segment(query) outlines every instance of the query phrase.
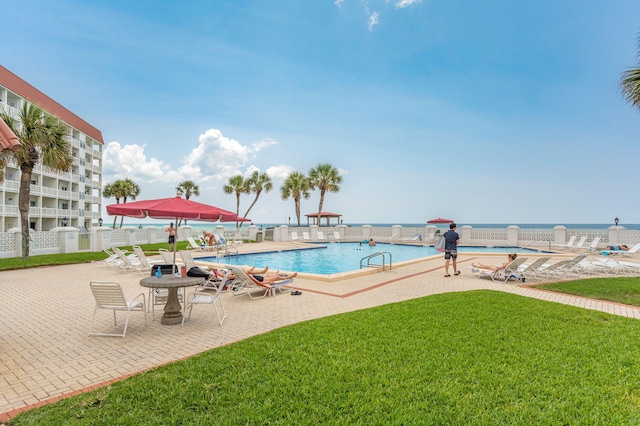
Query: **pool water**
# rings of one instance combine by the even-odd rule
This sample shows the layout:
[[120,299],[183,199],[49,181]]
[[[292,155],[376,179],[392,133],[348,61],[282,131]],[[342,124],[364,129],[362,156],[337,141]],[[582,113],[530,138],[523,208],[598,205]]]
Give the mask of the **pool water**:
[[[207,261],[232,265],[245,265],[261,267],[267,266],[272,270],[280,270],[319,274],[333,274],[351,271],[360,269],[361,259],[378,252],[390,252],[393,264],[400,262],[441,254],[431,246],[424,246],[378,243],[374,248],[363,243],[362,247],[359,243],[333,243],[320,245],[313,249],[291,250],[286,251],[243,254],[223,258],[209,257],[198,258],[199,261]],[[458,246],[458,253],[472,252],[510,253],[516,251],[520,252],[529,251],[512,247],[494,247]],[[379,265],[383,262],[382,257],[375,257],[370,263]],[[387,265],[389,257],[387,256]]]

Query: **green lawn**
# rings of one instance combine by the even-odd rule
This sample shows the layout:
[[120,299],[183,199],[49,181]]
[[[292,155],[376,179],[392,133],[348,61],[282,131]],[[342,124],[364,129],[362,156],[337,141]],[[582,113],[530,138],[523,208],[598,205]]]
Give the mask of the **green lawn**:
[[12,420],[10,424],[162,425],[265,424],[273,425],[418,424],[480,425],[517,424],[640,425],[640,321],[514,295],[487,291],[442,294],[295,324],[140,374],[102,389],[80,395],[23,413]]
[[636,306],[640,306],[640,277],[621,277],[617,278],[595,278],[580,280],[539,285],[535,287],[563,293],[570,294]]
[[[4,258],[0,260],[0,271],[5,270],[11,270],[45,266],[84,263],[99,260],[103,260],[108,256],[103,252],[78,252],[74,253],[30,256],[25,260],[20,257],[8,258]],[[158,243],[154,244],[139,245],[147,255],[158,255],[158,248],[168,248],[167,243]],[[178,242],[177,250],[186,250],[187,242]],[[133,251],[133,246],[123,246],[118,248]]]

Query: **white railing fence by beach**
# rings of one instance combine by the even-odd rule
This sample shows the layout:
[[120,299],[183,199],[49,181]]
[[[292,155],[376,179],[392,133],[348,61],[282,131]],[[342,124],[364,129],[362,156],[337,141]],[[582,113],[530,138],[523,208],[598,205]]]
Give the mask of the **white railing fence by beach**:
[[[373,239],[378,242],[423,244],[430,245],[434,243],[438,234],[446,230],[447,226],[404,227],[400,225],[385,227],[377,227],[366,225],[354,227],[343,225],[328,227],[320,227],[313,225],[306,227],[282,226],[266,229],[253,225],[245,226],[238,229],[212,224],[207,230],[230,240],[261,241],[264,237],[275,242],[285,242],[292,241],[292,232],[297,232],[298,241],[303,241],[304,232],[308,235],[311,242],[358,241]],[[475,228],[465,225],[458,228],[461,245],[530,247],[549,249],[566,244],[572,236],[587,237],[584,247],[588,247],[588,243],[599,237],[599,247],[624,244],[631,246],[640,242],[640,230],[628,230],[621,226],[612,226],[606,229],[591,229],[567,228],[561,225],[550,228],[521,228],[515,225],[499,228]],[[97,252],[116,247],[167,242],[167,234],[163,226],[145,226],[137,227],[126,226],[115,229],[108,227],[96,227],[84,232],[72,227],[60,227],[47,231],[30,231],[30,255],[69,253],[83,251]],[[14,228],[6,232],[0,232],[0,258],[21,257],[21,234],[19,229]],[[188,225],[178,227],[178,241],[185,241],[189,236],[197,240],[203,230],[203,226],[195,227]],[[79,248],[80,233],[89,235],[90,247],[83,249]]]

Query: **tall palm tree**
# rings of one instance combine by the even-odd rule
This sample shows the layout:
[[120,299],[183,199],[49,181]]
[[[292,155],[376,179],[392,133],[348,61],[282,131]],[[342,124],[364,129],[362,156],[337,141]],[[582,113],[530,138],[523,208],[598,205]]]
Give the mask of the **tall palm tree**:
[[340,183],[342,183],[342,177],[337,169],[330,164],[324,163],[317,166],[309,171],[309,179],[312,189],[318,189],[320,192],[320,197],[317,221],[318,227],[320,224],[320,215],[324,203],[324,199],[326,191],[333,192],[339,192],[340,188]]
[[199,196],[200,194],[199,190],[199,186],[194,183],[192,180],[187,180],[180,183],[176,188],[176,190],[184,194],[186,199],[190,199],[191,195]]
[[[640,109],[640,51],[639,54],[639,60],[636,68],[633,68],[623,72],[620,84],[622,92],[626,100],[634,106]],[[640,37],[638,42],[640,46]]]
[[[247,210],[243,217],[246,218],[253,207],[256,203],[262,191],[267,192],[271,191],[273,186],[271,179],[268,174],[264,173],[259,173],[258,171],[254,171],[250,177],[245,181],[248,191],[248,193],[255,193],[255,197],[253,201]],[[242,222],[240,222],[240,226],[242,226]]]
[[[176,187],[176,191],[185,195],[185,197],[188,201],[192,195],[199,196],[200,194],[199,190],[199,186],[194,183],[192,180],[187,180],[182,182]],[[177,226],[181,225],[182,220],[181,218]],[[186,225],[186,219],[185,222]]]
[[[107,198],[113,197],[116,198],[116,203],[119,205],[121,198],[125,204],[128,198],[135,200],[140,192],[140,186],[129,178],[114,181],[113,183],[107,183],[103,190],[103,196]],[[117,216],[114,217],[113,229],[115,229],[117,221]],[[122,227],[123,217],[121,217],[120,227]]]
[[[241,194],[245,193],[249,193],[248,186],[244,178],[240,174],[229,178],[229,183],[223,186],[223,191],[227,194],[236,194],[236,213],[239,217],[240,202],[240,198]],[[236,228],[238,228],[240,222],[236,221]]]
[[64,138],[67,133],[66,127],[57,117],[46,114],[38,106],[24,102],[16,121],[6,112],[0,112],[0,119],[4,120],[21,142],[21,148],[12,154],[20,167],[21,173],[18,204],[21,222],[22,252],[22,258],[29,258],[29,222],[28,218],[31,178],[33,169],[39,162],[53,170],[65,172],[69,171],[73,163],[73,158],[69,144]]
[[[129,178],[124,179],[122,184],[123,186],[123,203],[126,203],[128,198],[132,200],[136,199],[140,193],[140,188],[138,184],[137,184]],[[121,216],[120,228],[122,228],[124,216]]]
[[311,186],[308,177],[301,173],[297,172],[292,172],[285,180],[280,190],[282,199],[285,200],[289,198],[293,198],[295,205],[295,212],[298,226],[301,226],[301,220],[300,203],[302,196],[307,200],[310,196],[310,192]]
[[[103,197],[108,198],[114,197],[116,199],[116,203],[119,204],[121,199],[124,197],[124,189],[123,180],[116,180],[115,182],[106,184],[103,190]],[[117,221],[117,216],[114,216],[114,220],[112,228],[115,229]]]

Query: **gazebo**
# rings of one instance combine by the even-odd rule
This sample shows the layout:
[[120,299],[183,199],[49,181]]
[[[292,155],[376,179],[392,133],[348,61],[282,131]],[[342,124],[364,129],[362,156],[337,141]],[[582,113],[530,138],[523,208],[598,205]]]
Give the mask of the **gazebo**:
[[324,218],[326,218],[326,226],[331,226],[330,222],[332,218],[336,218],[337,220],[336,226],[337,225],[341,224],[341,214],[334,213],[328,212],[322,212],[318,213],[306,214],[307,220],[307,226],[309,226],[309,220],[313,218],[313,224],[320,226],[320,221]]

